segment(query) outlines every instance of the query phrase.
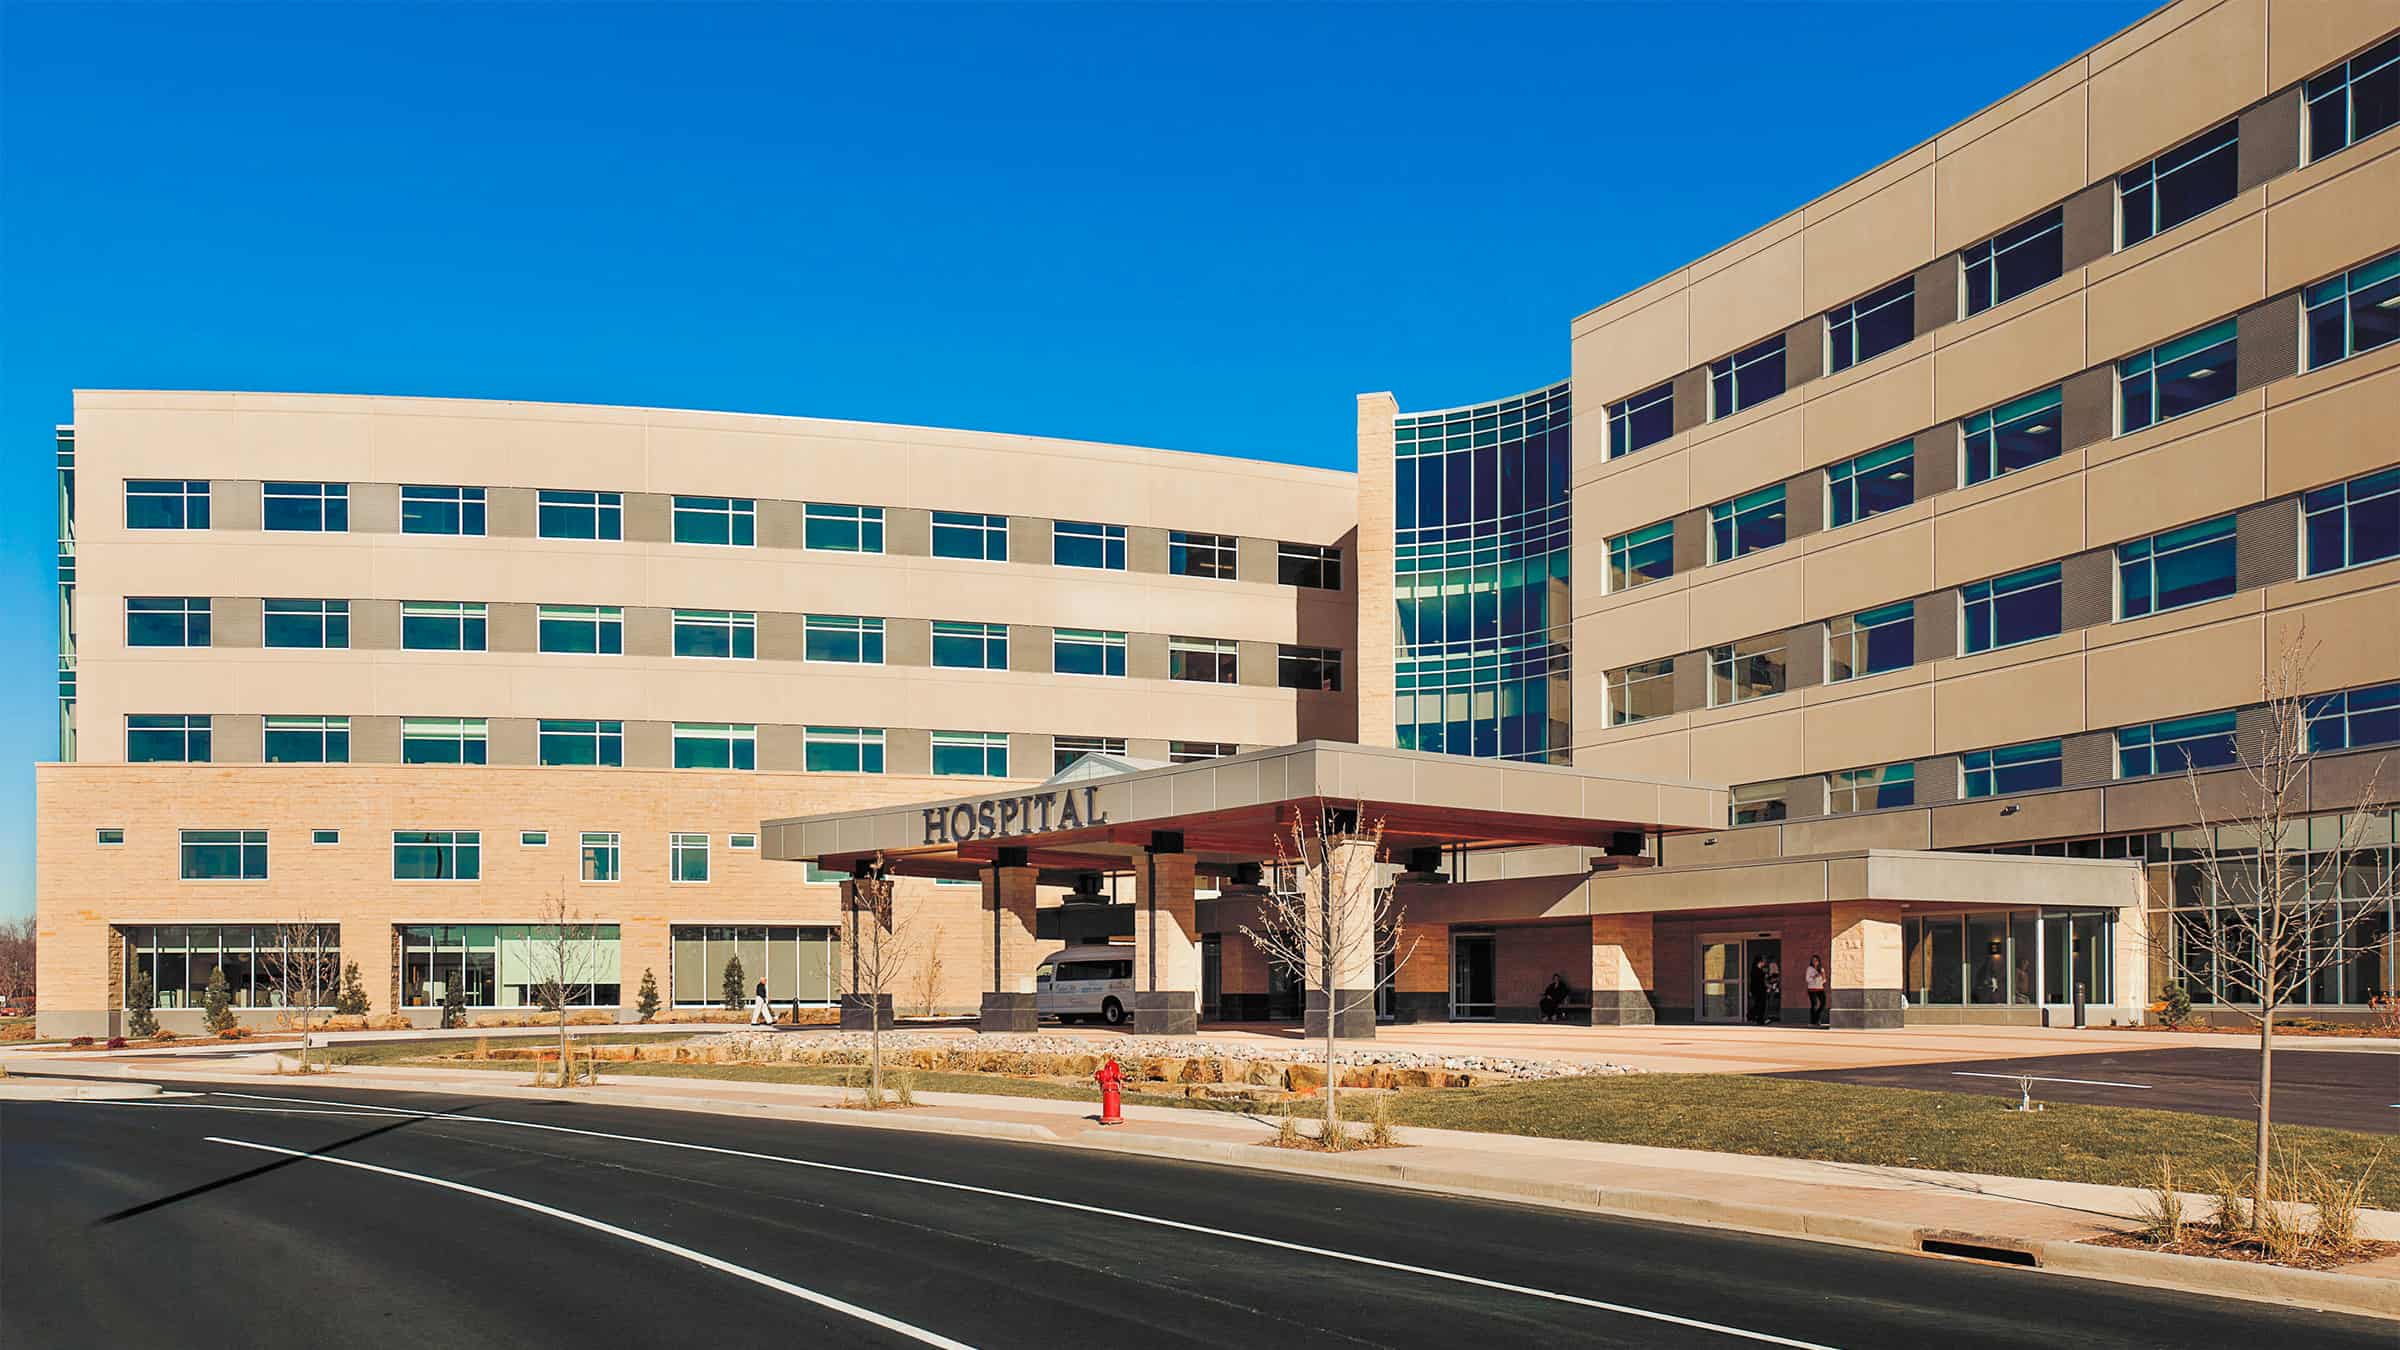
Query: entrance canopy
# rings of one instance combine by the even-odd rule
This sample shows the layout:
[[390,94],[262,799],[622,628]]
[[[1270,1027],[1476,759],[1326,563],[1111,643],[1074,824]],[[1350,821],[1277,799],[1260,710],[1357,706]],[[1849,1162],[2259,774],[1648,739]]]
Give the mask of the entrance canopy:
[[1000,849],[1024,850],[1024,864],[1053,872],[1121,872],[1146,848],[1192,854],[1200,871],[1221,871],[1274,858],[1296,812],[1357,808],[1365,825],[1382,821],[1387,855],[1398,861],[1423,848],[1491,849],[1566,845],[1627,852],[1632,836],[1722,828],[1728,807],[1724,787],[1528,764],[1316,741],[1186,764],[1158,766],[1087,756],[1038,788],[761,822],[765,857],[847,871],[880,855],[897,874],[968,879],[998,860]]

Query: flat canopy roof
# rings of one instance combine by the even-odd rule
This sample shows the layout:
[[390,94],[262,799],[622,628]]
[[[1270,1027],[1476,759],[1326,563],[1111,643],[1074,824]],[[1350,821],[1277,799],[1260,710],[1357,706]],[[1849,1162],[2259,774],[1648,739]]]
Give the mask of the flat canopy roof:
[[1359,807],[1366,821],[1382,820],[1386,849],[1395,857],[1419,847],[1605,846],[1619,831],[1678,832],[1721,828],[1728,807],[1726,788],[1541,765],[1315,741],[1214,759],[1107,774],[1069,773],[1037,786],[965,798],[762,821],[764,856],[846,870],[879,854],[899,874],[970,877],[1003,847],[1027,849],[1029,864],[1050,871],[1124,871],[1159,831],[1178,831],[1203,868],[1271,860],[1296,810]]

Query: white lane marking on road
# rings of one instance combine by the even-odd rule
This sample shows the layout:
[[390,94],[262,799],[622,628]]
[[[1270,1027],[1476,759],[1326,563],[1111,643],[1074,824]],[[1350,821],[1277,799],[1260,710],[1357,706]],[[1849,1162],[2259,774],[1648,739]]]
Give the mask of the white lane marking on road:
[[237,1139],[209,1136],[206,1141],[365,1171],[480,1197],[574,1224],[699,1264],[848,1316],[924,1344],[955,1350],[975,1350],[972,1346],[845,1301],[690,1248],[530,1200],[437,1177],[354,1160]]
[[[752,1159],[836,1173],[916,1184],[1113,1218],[1604,1311],[1799,1350],[1837,1350],[1830,1346],[1668,1313],[1470,1275],[1328,1249],[1111,1208],[933,1178],[696,1143],[497,1118],[342,1102],[385,1113],[517,1128]],[[222,1096],[281,1102],[322,1100],[220,1092]]]
[[286,1107],[246,1107],[182,1101],[164,1101],[141,1099],[122,1099],[118,1100],[96,1100],[89,1104],[111,1106],[140,1107],[155,1109],[192,1109],[282,1115],[313,1116],[339,1116],[359,1118],[377,1118],[382,1112],[365,1109],[303,1110]]
[[2072,1084],[2140,1090],[2151,1090],[2151,1085],[2068,1078],[2034,1076],[1996,1072],[1953,1071],[1954,1076],[1964,1076],[1997,1079],[2015,1082],[2027,1081]]

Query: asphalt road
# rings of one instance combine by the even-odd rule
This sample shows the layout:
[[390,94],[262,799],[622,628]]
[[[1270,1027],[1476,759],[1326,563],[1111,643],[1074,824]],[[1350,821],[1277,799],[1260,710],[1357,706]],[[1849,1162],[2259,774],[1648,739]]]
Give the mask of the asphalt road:
[[[209,1093],[137,1103],[0,1104],[0,1344],[19,1347],[221,1344],[252,1347],[744,1345],[1245,1346],[1471,1345],[2178,1346],[2236,1344],[2392,1348],[2390,1324],[2027,1272],[1670,1225],[1646,1224],[1172,1162],[1088,1157],[1048,1146],[619,1108],[457,1099],[272,1085],[289,1103]],[[454,1111],[480,1119],[433,1119],[388,1108]]]
[[[2036,1100],[2169,1110],[2247,1119],[2255,1115],[2255,1044],[2240,1047],[2186,1047],[1787,1073],[1772,1076],[1894,1087],[2018,1096],[2022,1075],[2035,1075],[2031,1091]],[[2273,1055],[2274,1115],[2276,1122],[2400,1134],[2400,1053],[2295,1050],[2278,1047]]]

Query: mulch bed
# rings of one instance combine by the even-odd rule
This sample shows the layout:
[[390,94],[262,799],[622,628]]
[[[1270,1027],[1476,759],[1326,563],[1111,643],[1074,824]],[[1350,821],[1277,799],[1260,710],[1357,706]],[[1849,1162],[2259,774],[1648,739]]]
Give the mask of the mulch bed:
[[2326,1271],[2400,1254],[2400,1242],[2361,1240],[2349,1251],[2339,1254],[2307,1249],[2282,1262],[2272,1259],[2258,1240],[2251,1237],[2226,1237],[2209,1228],[2187,1225],[2181,1241],[2161,1244],[2140,1233],[2112,1233],[2085,1239],[2086,1244],[2266,1264],[2313,1270]]

